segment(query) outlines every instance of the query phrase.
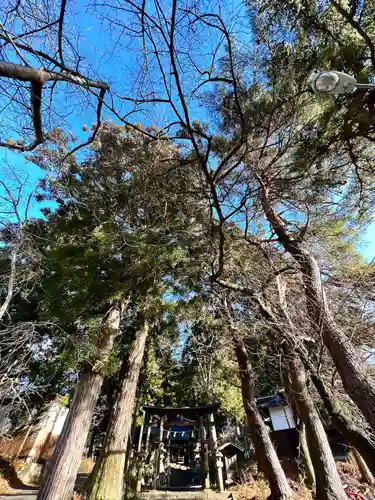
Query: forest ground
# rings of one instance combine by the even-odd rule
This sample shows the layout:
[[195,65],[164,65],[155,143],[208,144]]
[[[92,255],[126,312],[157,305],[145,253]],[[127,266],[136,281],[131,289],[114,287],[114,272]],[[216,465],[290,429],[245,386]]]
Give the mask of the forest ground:
[[[266,480],[260,477],[254,478],[249,476],[243,479],[243,484],[239,484],[229,489],[233,492],[235,500],[264,500],[268,498],[269,494],[269,488]],[[0,500],[36,500],[38,489],[39,488],[20,484],[15,484],[11,487],[4,477],[0,477]],[[353,491],[360,492],[364,494],[369,490],[369,486],[360,481],[360,475],[356,466],[347,462],[339,462],[338,466],[343,483],[348,485],[348,490]],[[296,499],[305,500],[311,499],[311,495],[308,489],[294,477],[292,481],[293,487],[296,494]],[[77,478],[76,489],[79,491],[87,478],[89,471],[81,472]],[[77,493],[74,500],[79,500],[79,496]]]
[[[20,484],[11,486],[3,479],[0,485],[3,489],[0,490],[0,500],[5,500],[9,499],[16,500],[35,500],[37,496],[38,490],[38,486],[32,486],[24,485]],[[80,473],[77,477],[76,485],[76,489],[80,490],[87,479],[88,475],[87,473]],[[79,500],[78,494],[75,498],[75,500]]]

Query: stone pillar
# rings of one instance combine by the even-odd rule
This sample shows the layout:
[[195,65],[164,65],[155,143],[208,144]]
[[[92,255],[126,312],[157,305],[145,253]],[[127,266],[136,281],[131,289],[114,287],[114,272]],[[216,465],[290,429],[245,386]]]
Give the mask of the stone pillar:
[[163,414],[160,418],[159,427],[159,437],[157,445],[155,465],[155,474],[153,484],[154,489],[157,489],[160,470],[161,448],[163,439],[164,423],[164,416]]
[[210,489],[209,468],[209,464],[208,445],[205,425],[204,424],[204,418],[202,415],[199,420],[200,420],[200,430],[201,452],[201,469],[202,485],[202,489]]
[[218,450],[217,437],[214,415],[213,413],[208,414],[209,430],[209,437],[210,453],[211,463],[215,472],[215,478],[220,492],[224,492],[224,487],[223,476],[222,472],[223,464],[221,459],[222,455]]
[[223,455],[218,449],[216,452],[216,465],[218,481],[218,487],[220,492],[224,492],[225,490],[224,486],[223,473],[223,468],[224,464],[222,459]]

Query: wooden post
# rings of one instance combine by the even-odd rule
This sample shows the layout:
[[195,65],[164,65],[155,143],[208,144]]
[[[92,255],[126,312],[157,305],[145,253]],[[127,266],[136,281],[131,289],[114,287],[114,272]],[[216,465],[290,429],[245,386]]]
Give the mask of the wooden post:
[[[144,410],[142,412],[142,423],[140,429],[140,433],[138,438],[137,451],[137,457],[138,467],[137,476],[136,489],[136,493],[140,493],[142,484],[143,468],[144,464],[143,462],[141,450],[142,450],[142,446],[143,432],[146,418],[146,414]],[[144,459],[146,458],[145,456]]]
[[206,429],[204,423],[204,419],[202,415],[200,418],[200,430],[201,452],[201,465],[202,487],[204,490],[210,488],[209,469],[208,445],[206,437]]
[[146,437],[145,448],[145,456],[147,460],[148,455],[149,447],[151,432],[152,427],[151,426],[151,422],[148,422],[147,429]]
[[26,432],[21,444],[19,448],[15,457],[16,461],[18,459],[21,454],[27,440],[29,436],[30,432],[32,429],[32,425],[29,425]]
[[139,434],[137,448],[137,455],[139,455],[142,447],[142,443],[143,433],[145,422],[145,412],[146,411],[142,410],[142,421]]
[[365,461],[356,448],[352,446],[351,448],[351,452],[354,458],[356,465],[357,465],[362,477],[362,480],[370,485],[374,484],[374,477],[372,474]]
[[166,469],[165,467],[166,475],[166,487],[169,488],[170,484],[170,476],[171,472],[170,463],[170,449],[171,445],[170,442],[171,436],[171,432],[168,430],[166,434],[166,444],[167,442],[166,451]]
[[211,461],[216,475],[217,483],[220,492],[224,492],[224,486],[222,468],[223,466],[220,454],[218,450],[217,437],[214,415],[213,413],[208,414],[209,428],[209,440],[211,456],[212,460]]
[[160,470],[160,466],[161,448],[163,438],[164,422],[164,416],[163,414],[160,418],[159,429],[159,438],[157,446],[156,456],[155,473],[153,484],[154,489],[157,489]]

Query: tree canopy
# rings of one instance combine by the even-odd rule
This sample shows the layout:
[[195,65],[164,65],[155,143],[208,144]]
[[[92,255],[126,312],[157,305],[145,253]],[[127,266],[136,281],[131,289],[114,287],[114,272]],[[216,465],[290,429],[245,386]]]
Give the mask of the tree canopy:
[[[70,499],[83,449],[102,448],[85,493],[92,499],[121,500],[126,456],[141,465],[142,455],[128,451],[142,404],[178,406],[220,403],[219,417],[229,425],[247,425],[259,464],[274,498],[291,498],[291,490],[256,400],[283,390],[298,422],[301,444],[307,441],[311,459],[308,485],[323,500],[346,498],[330,449],[324,426],[336,426],[375,474],[374,284],[374,262],[364,255],[360,244],[373,219],[374,194],[375,90],[360,88],[341,95],[314,94],[307,81],[312,71],[333,70],[352,74],[359,83],[375,84],[375,8],[372,1],[320,0],[297,1],[249,0],[231,3],[117,0],[108,4],[92,1],[85,13],[81,3],[12,1],[2,6],[0,76],[3,177],[0,181],[0,398],[16,428],[33,419],[51,392],[64,395],[71,411],[37,500]],[[38,171],[39,179],[30,189],[21,171]],[[31,218],[30,205],[39,203]]]

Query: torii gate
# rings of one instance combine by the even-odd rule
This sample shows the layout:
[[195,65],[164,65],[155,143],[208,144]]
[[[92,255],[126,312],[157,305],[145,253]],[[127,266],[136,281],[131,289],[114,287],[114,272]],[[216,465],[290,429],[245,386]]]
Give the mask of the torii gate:
[[[210,463],[217,477],[211,478],[216,483],[220,492],[224,492],[224,486],[222,469],[223,467],[222,454],[218,449],[216,428],[215,423],[215,414],[220,405],[218,404],[210,404],[194,407],[166,407],[142,406],[143,418],[137,448],[137,454],[140,455],[142,451],[144,426],[147,428],[144,446],[144,451],[147,456],[151,433],[151,420],[153,415],[159,417],[159,438],[157,442],[155,470],[154,469],[153,486],[156,490],[160,485],[159,480],[161,464],[161,451],[163,446],[165,433],[163,429],[168,428],[168,423],[183,417],[197,424],[193,427],[199,429],[200,448],[201,458],[200,462],[202,482],[202,489],[209,489],[211,484],[210,479]],[[137,492],[141,491],[141,477],[139,477],[137,483]]]

